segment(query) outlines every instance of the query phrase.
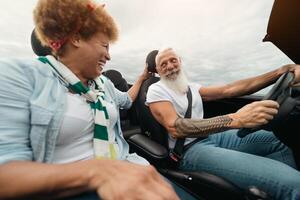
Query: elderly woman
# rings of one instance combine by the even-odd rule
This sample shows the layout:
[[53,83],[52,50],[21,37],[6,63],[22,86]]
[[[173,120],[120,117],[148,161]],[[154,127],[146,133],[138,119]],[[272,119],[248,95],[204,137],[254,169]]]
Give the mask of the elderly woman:
[[[53,199],[68,197],[89,192],[96,192],[102,199],[179,199],[174,191],[148,163],[145,159],[134,154],[129,154],[129,148],[121,133],[118,108],[129,108],[136,97],[141,84],[149,75],[146,69],[127,93],[121,92],[114,87],[111,81],[101,75],[104,65],[110,60],[109,45],[117,39],[118,31],[114,21],[102,5],[98,5],[89,0],[39,0],[34,11],[34,20],[36,28],[36,33],[42,44],[51,48],[54,56],[48,56],[33,60],[0,60],[0,136],[0,199],[19,198],[30,198]],[[87,198],[90,196],[81,196]]]

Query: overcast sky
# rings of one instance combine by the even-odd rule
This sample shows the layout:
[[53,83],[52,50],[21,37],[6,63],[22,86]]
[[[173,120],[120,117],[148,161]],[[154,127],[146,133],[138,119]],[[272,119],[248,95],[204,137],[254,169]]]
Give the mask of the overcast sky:
[[[204,84],[221,83],[261,73],[291,62],[288,58],[271,43],[263,43],[262,40],[265,35],[273,0],[127,0],[105,0],[106,7],[115,19],[120,29],[120,40],[115,44],[111,46],[111,62],[107,65],[107,69],[113,68],[121,71],[127,80],[132,81],[142,71],[147,53],[153,49],[169,46],[173,47],[179,51],[183,60],[184,66],[190,79]],[[37,0],[18,0],[8,1],[0,0],[0,25],[1,29],[0,36],[0,57],[33,57],[30,45],[30,35],[33,28],[32,11]]]

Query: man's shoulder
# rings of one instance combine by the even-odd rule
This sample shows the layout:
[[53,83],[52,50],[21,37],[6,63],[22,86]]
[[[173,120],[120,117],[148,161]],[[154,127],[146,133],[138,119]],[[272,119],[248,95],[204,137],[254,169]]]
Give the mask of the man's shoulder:
[[198,90],[201,86],[201,84],[193,82],[191,82],[188,84],[190,88],[191,86],[192,90],[193,88]]
[[147,103],[150,103],[160,101],[170,101],[172,99],[172,95],[170,95],[170,93],[165,85],[160,81],[158,81],[150,86],[147,93]]
[[158,81],[150,85],[148,91],[154,90],[158,90],[165,89],[165,88],[164,84],[160,81]]

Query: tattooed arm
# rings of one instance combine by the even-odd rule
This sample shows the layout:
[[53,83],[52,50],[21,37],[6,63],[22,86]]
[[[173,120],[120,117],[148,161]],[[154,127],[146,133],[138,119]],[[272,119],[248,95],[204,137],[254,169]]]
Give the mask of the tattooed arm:
[[210,134],[224,131],[224,130],[240,128],[250,128],[265,124],[270,120],[271,120],[276,113],[279,106],[276,102],[269,100],[254,102],[243,107],[235,113],[230,114],[206,119],[187,119],[179,118],[172,103],[168,101],[162,101],[151,103],[149,105],[150,109],[156,120],[160,122],[168,131],[174,138],[187,137],[201,137],[206,136]]
[[177,137],[198,137],[200,136],[205,137],[209,135],[210,134],[219,132],[224,131],[230,129],[230,125],[233,120],[229,116],[225,115],[226,116],[220,116],[207,119],[203,119],[197,120],[191,119],[177,118],[175,121],[175,127],[177,135]]

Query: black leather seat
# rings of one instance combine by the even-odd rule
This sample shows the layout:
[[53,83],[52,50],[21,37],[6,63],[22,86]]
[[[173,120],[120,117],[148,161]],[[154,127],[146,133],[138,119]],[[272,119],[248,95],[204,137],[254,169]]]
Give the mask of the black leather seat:
[[[104,71],[102,74],[111,80],[115,87],[119,90],[123,92],[124,92],[128,91],[129,87],[126,80],[122,77],[122,75],[119,71],[111,69],[110,70]],[[127,116],[127,110],[120,109],[120,115],[121,119],[125,119]]]
[[[140,129],[136,122],[137,121],[135,113],[136,113],[135,108],[135,106],[132,106],[129,110],[121,109],[119,110],[121,121],[121,125],[123,133],[125,139],[141,131],[140,130]],[[119,71],[112,69],[103,72],[102,74],[111,80],[115,87],[119,90],[123,92],[125,92],[129,90],[130,86]]]
[[128,91],[129,87],[127,81],[123,78],[122,74],[118,71],[113,69],[109,69],[109,70],[104,71],[102,74],[110,79],[113,83],[116,88],[121,91],[124,92]]
[[243,190],[234,184],[220,177],[204,172],[182,171],[178,169],[174,169],[170,164],[169,151],[167,143],[168,139],[166,129],[155,120],[150,111],[147,105],[145,105],[147,91],[150,85],[158,81],[159,77],[151,77],[142,84],[136,103],[136,108],[139,121],[142,132],[141,134],[135,134],[128,139],[131,149],[139,154],[149,160],[151,164],[155,166],[163,175],[176,182],[186,190],[191,192],[196,197],[200,199],[232,199],[230,200],[239,199],[268,199],[267,195],[263,192],[254,187],[252,187],[247,190]]

